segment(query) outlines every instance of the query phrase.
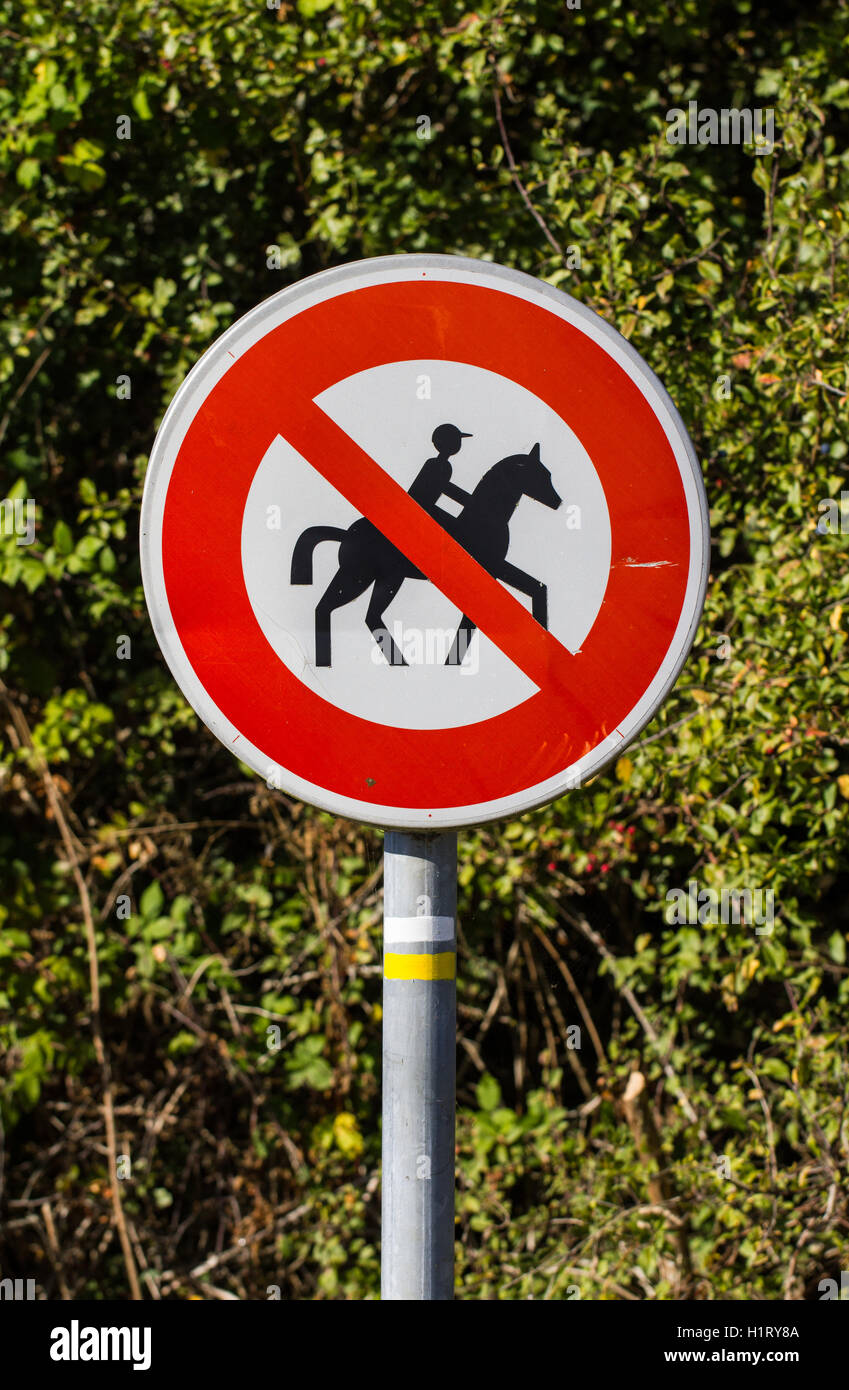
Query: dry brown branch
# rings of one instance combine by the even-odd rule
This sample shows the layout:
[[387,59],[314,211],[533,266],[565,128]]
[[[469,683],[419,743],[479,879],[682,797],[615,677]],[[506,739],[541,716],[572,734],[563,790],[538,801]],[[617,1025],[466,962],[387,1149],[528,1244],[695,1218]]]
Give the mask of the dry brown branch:
[[[660,1041],[656,1031],[629,986],[623,983],[617,983],[617,988],[628,1004],[653,1047],[675,1096],[689,1121],[698,1126],[700,1137],[707,1143],[707,1137],[697,1115],[684,1091],[683,1086],[667,1059],[661,1058]],[[559,906],[560,914],[590,941],[599,953],[615,970],[616,958],[601,937],[583,917],[568,913],[563,907]]]
[[542,216],[534,206],[521,180],[504,123],[499,90],[500,79],[496,68],[496,84],[493,89],[496,118],[502,146],[513,182],[527,208],[542,231],[550,246],[562,257],[563,249],[550,231]]
[[633,1137],[638,1156],[645,1171],[648,1194],[655,1206],[664,1210],[670,1219],[673,1226],[680,1260],[679,1295],[684,1297],[691,1290],[694,1276],[687,1223],[672,1210],[672,1204],[676,1199],[663,1158],[661,1139],[648,1102],[645,1076],[636,1069],[631,1073],[622,1096],[622,1110]]
[[584,1021],[600,1064],[604,1064],[606,1060],[602,1043],[582,994],[578,987],[566,963],[557,951],[547,934],[534,923],[533,931],[544,948],[552,958],[565,981],[575,1001]]
[[70,1301],[71,1297],[66,1280],[60,1251],[57,1239],[51,1206],[48,1202],[44,1202],[40,1209],[46,1237],[46,1245],[57,1280],[63,1301]]

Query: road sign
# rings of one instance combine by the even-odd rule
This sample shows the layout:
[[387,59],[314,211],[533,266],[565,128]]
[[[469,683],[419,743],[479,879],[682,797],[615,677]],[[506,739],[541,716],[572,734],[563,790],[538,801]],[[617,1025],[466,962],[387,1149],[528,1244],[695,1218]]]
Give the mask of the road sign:
[[321,273],[275,295],[230,327],[191,371],[166,414],[152,453],[142,509],[142,566],[155,633],[175,678],[201,718],[226,746],[272,785],[341,816],[414,830],[454,827],[518,814],[584,782],[625,747],[655,713],[684,663],[702,610],[708,563],[707,507],[699,468],[682,422],[661,385],[629,343],[587,308],[541,282],[502,266],[450,256],[410,255],[367,260]]

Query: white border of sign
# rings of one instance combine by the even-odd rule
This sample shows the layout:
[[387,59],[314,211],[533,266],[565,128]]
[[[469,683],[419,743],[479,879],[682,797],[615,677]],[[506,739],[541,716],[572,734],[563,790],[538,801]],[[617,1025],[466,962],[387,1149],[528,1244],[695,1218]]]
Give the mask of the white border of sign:
[[[610,324],[568,295],[524,273],[490,262],[449,255],[413,254],[366,259],[321,272],[276,293],[243,316],[217,339],[192,369],[170,403],[155,440],[145,481],[140,524],[141,567],[145,594],[156,638],[177,684],[206,726],[227,747],[239,736],[239,758],[266,780],[275,768],[280,789],[323,810],[366,823],[407,830],[448,829],[509,818],[552,801],[568,790],[584,784],[624,750],[656,713],[678,677],[694,639],[700,620],[707,586],[710,541],[708,503],[698,461],[682,421],[666,390],[636,351]],[[169,608],[163,573],[161,539],[165,500],[172,471],[187,430],[205,398],[236,359],[272,329],[304,309],[364,283],[390,283],[431,275],[435,279],[484,285],[540,305],[586,333],[612,357],[637,386],[660,423],[674,453],[684,487],[690,523],[690,566],[680,620],[666,656],[649,688],[613,733],[592,751],[555,776],[512,795],[482,803],[450,807],[402,808],[378,805],[335,794],[277,766],[242,734],[216,705],[198,679],[183,648]]]

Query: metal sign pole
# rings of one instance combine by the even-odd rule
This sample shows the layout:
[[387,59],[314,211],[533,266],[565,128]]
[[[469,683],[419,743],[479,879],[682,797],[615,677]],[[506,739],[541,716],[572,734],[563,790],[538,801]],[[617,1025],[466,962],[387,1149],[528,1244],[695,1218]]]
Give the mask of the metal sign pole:
[[384,847],[383,1121],[382,1144],[382,1300],[453,1300],[454,1268],[454,1194],[455,1180],[457,836],[453,831],[430,834],[386,831]]

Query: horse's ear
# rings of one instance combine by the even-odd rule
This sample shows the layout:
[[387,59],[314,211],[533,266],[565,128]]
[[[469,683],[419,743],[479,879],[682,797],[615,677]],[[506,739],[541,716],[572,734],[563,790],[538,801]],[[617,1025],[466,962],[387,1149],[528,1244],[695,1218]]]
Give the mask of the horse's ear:
[[532,461],[537,463],[540,462],[540,446],[537,441],[530,452],[529,457]]

